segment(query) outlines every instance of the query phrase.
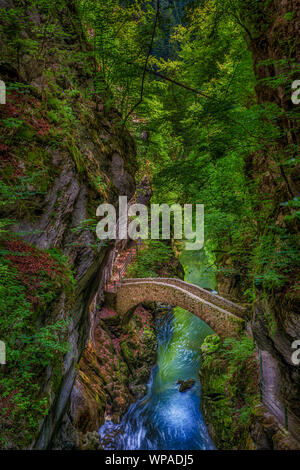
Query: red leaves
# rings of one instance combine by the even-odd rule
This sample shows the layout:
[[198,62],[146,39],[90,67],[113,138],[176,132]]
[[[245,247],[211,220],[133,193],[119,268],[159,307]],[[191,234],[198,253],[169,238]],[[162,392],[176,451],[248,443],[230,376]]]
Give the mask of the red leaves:
[[103,307],[100,311],[100,318],[102,319],[111,318],[109,317],[114,317],[118,314],[115,311],[110,309],[106,307]]
[[38,253],[36,249],[29,245],[21,241],[17,240],[6,241],[6,248],[14,253],[6,256],[14,265],[21,272],[28,274],[36,274],[43,266],[45,270],[49,270],[49,262],[48,257],[50,256],[43,253]]
[[13,174],[11,175],[15,178],[20,176],[24,176],[24,171],[20,168],[18,166],[16,159],[12,154],[11,152],[11,148],[5,144],[0,142],[0,167],[5,168],[9,163],[13,169]]
[[5,106],[1,106],[0,111],[0,113],[10,118],[17,118],[19,115],[21,111],[22,105],[22,95],[18,94],[17,92],[13,91],[7,97],[7,98]]
[[14,400],[13,400],[15,396],[19,391],[17,388],[16,390],[12,390],[6,397],[0,396],[0,409],[2,412],[1,414],[3,419],[9,417],[15,407]]
[[6,241],[5,246],[11,253],[7,254],[6,257],[18,271],[18,276],[27,289],[27,299],[34,305],[38,305],[40,302],[37,296],[37,290],[42,287],[43,273],[47,274],[47,277],[54,281],[58,278],[62,279],[64,276],[63,268],[56,262],[58,261],[52,259],[48,253],[43,252],[24,242],[23,241],[14,239],[12,240]]
[[0,108],[0,113],[2,113],[8,118],[16,118],[21,120],[25,122],[36,131],[38,135],[43,136],[48,135],[50,130],[50,125],[48,121],[43,117],[36,117],[41,114],[41,103],[37,99],[30,96],[26,94],[21,94],[13,90],[8,96],[6,105]]
[[0,142],[0,154],[6,154],[8,152],[9,148],[6,144]]
[[0,160],[7,162],[12,162],[13,159],[12,158],[10,152],[10,147],[5,144],[0,142]]
[[19,112],[19,107],[15,106],[14,104],[9,101],[7,101],[7,102],[4,109],[3,110],[7,117],[12,117],[10,118],[17,117],[18,117],[20,110]]
[[48,135],[50,131],[50,126],[48,122],[44,119],[42,118],[38,120],[37,119],[36,126],[34,126],[34,127],[38,134],[42,136]]

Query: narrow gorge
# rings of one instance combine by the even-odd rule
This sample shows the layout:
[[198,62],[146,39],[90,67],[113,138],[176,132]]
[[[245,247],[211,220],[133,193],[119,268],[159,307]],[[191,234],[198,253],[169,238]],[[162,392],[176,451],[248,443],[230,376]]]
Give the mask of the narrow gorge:
[[[300,348],[299,269],[299,32],[300,10],[297,0],[121,0],[0,1],[0,450],[9,450],[251,450],[300,450],[300,368],[296,348]],[[120,196],[127,196],[129,211],[117,220],[117,230],[125,219],[127,228],[143,218],[148,236],[99,236],[98,206],[119,208]],[[188,250],[186,244],[196,236],[198,219],[193,212],[189,227],[177,235],[176,210],[201,204],[204,208],[204,237],[202,249]],[[158,236],[152,236],[155,227],[150,207],[168,207],[167,217],[158,215]]]

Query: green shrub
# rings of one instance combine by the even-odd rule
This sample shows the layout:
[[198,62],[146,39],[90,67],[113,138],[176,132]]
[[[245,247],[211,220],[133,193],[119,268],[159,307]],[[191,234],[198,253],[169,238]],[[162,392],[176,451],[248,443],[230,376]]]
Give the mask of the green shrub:
[[[51,303],[63,288],[72,289],[74,282],[72,274],[66,263],[66,259],[55,250],[47,253],[41,252],[30,246],[18,241],[16,246],[27,247],[27,252],[14,252],[6,248],[2,250],[0,260],[0,339],[6,343],[6,365],[0,368],[0,445],[3,449],[9,442],[13,442],[14,448],[28,447],[38,430],[39,420],[48,412],[49,398],[46,391],[41,389],[42,378],[52,370],[51,381],[59,383],[64,354],[69,350],[67,340],[68,320],[47,317],[42,323],[40,318],[50,311]],[[43,269],[34,270],[35,256],[44,256],[43,260],[48,259],[53,271],[47,271],[47,264]],[[26,263],[27,259],[31,259],[32,263]],[[26,272],[26,266],[30,267]],[[29,289],[27,282],[31,285]]]
[[166,263],[174,256],[171,246],[166,245],[163,241],[157,240],[148,240],[144,242],[144,247],[138,253],[135,260],[129,267],[127,273],[127,277],[132,278],[159,277],[159,271],[163,266]]
[[234,338],[228,338],[223,341],[216,335],[208,335],[201,347],[203,362],[200,370],[202,389],[202,395],[201,404],[205,419],[209,422],[213,430],[213,439],[218,449],[242,449],[248,446],[249,429],[255,412],[255,408],[259,400],[259,392],[257,372],[257,365],[254,353],[254,344],[252,340],[245,336],[238,340]]

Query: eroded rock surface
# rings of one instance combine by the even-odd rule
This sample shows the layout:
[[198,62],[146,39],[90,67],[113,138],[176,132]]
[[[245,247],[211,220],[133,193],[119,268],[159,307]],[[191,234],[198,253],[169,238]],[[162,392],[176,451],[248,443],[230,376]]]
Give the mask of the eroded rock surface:
[[[95,445],[95,433],[104,422],[106,418],[118,423],[130,404],[146,392],[146,384],[150,375],[150,369],[156,359],[156,339],[153,327],[153,315],[142,306],[138,306],[127,323],[123,323],[121,317],[114,311],[106,307],[102,308],[98,313],[99,320],[94,333],[94,340],[88,342],[79,364],[79,371],[72,392],[70,401],[71,405],[66,418],[57,435],[54,444],[54,448],[68,448],[93,449]],[[73,438],[65,438],[70,435]]]

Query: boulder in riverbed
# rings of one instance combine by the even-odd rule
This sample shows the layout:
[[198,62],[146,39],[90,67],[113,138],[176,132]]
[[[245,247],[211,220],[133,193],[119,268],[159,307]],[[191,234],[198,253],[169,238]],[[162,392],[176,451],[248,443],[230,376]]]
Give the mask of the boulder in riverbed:
[[180,392],[185,392],[187,390],[192,388],[195,383],[195,380],[193,379],[189,379],[185,381],[181,380],[178,380],[177,384],[180,384],[179,391]]

